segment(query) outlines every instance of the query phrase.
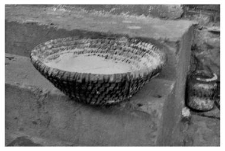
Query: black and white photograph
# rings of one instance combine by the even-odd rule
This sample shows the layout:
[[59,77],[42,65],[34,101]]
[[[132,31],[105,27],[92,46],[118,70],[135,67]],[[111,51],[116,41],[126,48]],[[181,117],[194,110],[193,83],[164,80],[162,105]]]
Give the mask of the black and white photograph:
[[142,4],[106,4],[101,4],[4,4],[4,41],[5,45],[4,62],[4,110],[4,147],[111,147],[203,147],[221,147],[220,120],[220,11],[222,9],[220,4],[196,4],[165,4]]

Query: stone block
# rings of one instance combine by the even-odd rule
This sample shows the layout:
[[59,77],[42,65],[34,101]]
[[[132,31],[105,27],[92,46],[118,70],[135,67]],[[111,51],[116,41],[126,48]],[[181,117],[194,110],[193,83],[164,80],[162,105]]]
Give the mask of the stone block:
[[166,110],[165,105],[175,85],[174,81],[170,81],[165,79],[154,79],[140,91],[129,101],[110,107],[96,107],[88,106],[84,104],[75,102],[63,94],[37,72],[30,62],[29,58],[21,56],[6,54],[6,130],[8,130],[10,136],[11,132],[22,132],[28,135],[50,139],[58,138],[59,141],[63,141],[71,143],[74,145],[95,146],[102,145],[106,146],[110,145],[117,146],[149,146],[156,145],[161,128],[162,120],[168,115],[163,115],[163,110]]

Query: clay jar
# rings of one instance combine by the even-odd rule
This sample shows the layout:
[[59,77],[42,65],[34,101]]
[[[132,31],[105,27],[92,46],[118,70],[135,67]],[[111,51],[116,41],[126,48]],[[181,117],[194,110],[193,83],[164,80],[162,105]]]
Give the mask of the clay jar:
[[213,109],[215,100],[216,100],[217,88],[217,84],[218,78],[216,74],[208,75],[203,74],[205,73],[199,72],[192,75],[188,76],[187,89],[187,94],[186,92],[187,98],[186,103],[189,108],[199,111],[208,111]]

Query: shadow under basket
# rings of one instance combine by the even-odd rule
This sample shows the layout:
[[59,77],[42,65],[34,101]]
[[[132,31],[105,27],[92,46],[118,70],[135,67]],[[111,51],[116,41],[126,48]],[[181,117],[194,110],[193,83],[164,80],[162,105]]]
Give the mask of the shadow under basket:
[[160,72],[166,61],[166,55],[161,51],[150,43],[143,42],[136,39],[120,38],[116,39],[80,39],[72,37],[51,40],[35,47],[31,52],[31,61],[34,66],[39,72],[59,89],[71,98],[77,101],[93,105],[104,105],[115,104],[128,99],[134,95],[135,93]]

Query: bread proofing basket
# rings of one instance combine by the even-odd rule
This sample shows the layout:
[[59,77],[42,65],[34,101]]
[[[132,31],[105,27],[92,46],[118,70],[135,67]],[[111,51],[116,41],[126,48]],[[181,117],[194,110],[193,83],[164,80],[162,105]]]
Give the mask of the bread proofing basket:
[[64,38],[52,40],[39,45],[34,48],[31,53],[31,62],[38,71],[59,89],[71,98],[77,101],[93,105],[106,105],[118,103],[130,98],[148,82],[161,71],[162,67],[166,61],[166,57],[164,53],[151,44],[149,43],[142,42],[136,39],[121,38],[107,39],[80,39],[73,37],[67,37],[69,38]]

